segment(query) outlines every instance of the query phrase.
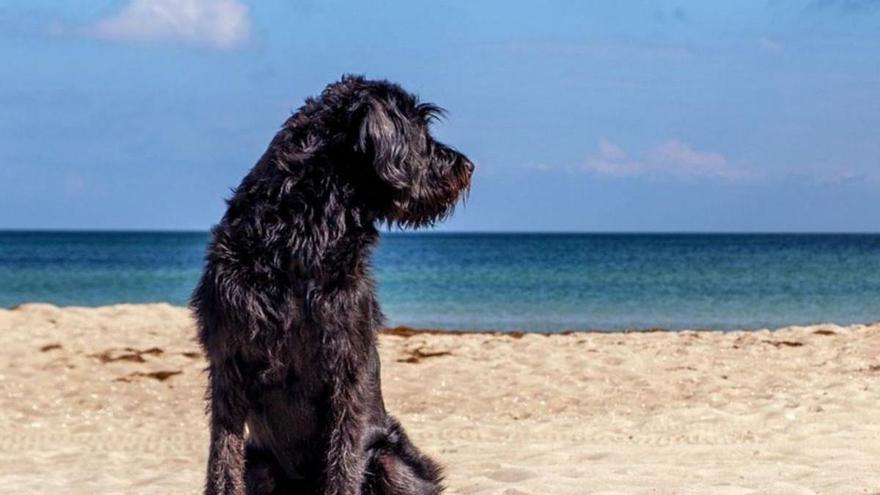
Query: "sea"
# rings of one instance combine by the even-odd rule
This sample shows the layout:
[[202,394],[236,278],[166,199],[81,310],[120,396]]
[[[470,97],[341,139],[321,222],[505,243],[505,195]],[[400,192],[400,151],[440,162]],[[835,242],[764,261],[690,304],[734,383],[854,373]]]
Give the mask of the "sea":
[[[720,234],[384,233],[373,258],[380,300],[390,325],[467,331],[484,330],[548,332],[571,330],[617,331],[643,329],[754,329],[828,322],[845,324],[880,321],[880,234]],[[184,307],[201,272],[207,232],[23,232],[0,232],[0,306],[9,308],[29,301],[78,306],[163,302]]]

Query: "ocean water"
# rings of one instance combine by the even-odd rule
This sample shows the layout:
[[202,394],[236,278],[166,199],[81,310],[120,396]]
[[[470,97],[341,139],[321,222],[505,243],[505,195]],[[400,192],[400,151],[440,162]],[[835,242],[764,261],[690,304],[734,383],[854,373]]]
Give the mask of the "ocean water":
[[[756,328],[823,322],[856,323],[880,320],[880,235],[698,234],[421,234],[385,233],[374,258],[381,302],[390,324],[432,328],[549,331],[572,329],[613,330],[655,328],[682,329],[686,328],[717,329]],[[207,233],[0,232],[0,306],[8,307],[27,302],[93,306],[117,303],[166,302],[184,306],[201,270]]]

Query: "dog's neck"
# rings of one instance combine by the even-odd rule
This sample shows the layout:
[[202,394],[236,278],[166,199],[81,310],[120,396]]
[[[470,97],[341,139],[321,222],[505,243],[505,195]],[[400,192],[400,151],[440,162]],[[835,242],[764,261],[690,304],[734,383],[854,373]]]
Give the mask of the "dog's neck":
[[[321,164],[303,163],[292,169],[278,169],[272,156],[266,154],[250,172],[235,191],[220,227],[236,232],[229,238],[238,240],[238,250],[248,251],[247,256],[259,259],[260,253],[287,253],[289,260],[285,265],[298,272],[307,271],[313,280],[325,280],[333,284],[343,274],[362,273],[366,270],[372,246],[378,241],[377,218],[366,209],[350,206],[353,192],[342,183],[326,177],[327,171],[319,168]],[[334,267],[338,273],[327,273],[327,267]]]

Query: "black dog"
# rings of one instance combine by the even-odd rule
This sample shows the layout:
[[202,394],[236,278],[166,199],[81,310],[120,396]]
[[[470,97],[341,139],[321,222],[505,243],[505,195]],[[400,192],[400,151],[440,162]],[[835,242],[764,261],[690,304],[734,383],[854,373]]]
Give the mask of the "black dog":
[[309,100],[287,121],[229,201],[227,213],[213,231],[204,272],[192,300],[200,329],[199,338],[209,360],[211,435],[206,494],[283,493],[342,495],[375,494],[440,494],[440,467],[416,449],[397,422],[384,410],[375,335],[382,322],[368,257],[378,238],[377,223],[413,227],[427,226],[449,214],[460,195],[469,188],[473,165],[466,157],[431,138],[428,124],[442,112],[438,107],[420,102],[393,83],[348,76],[326,88],[319,98]]

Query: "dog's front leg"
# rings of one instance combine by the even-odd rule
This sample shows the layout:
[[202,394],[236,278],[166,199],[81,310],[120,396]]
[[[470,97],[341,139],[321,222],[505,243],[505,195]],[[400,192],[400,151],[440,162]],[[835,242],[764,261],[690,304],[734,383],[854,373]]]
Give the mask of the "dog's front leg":
[[209,379],[211,435],[205,495],[245,495],[245,424],[248,408],[240,371],[233,358],[220,363],[212,363],[209,369]]
[[364,407],[364,367],[354,359],[343,359],[333,379],[330,403],[331,416],[325,476],[325,486],[324,495],[351,495],[360,494],[364,480],[366,464],[363,445],[366,426],[366,413]]

